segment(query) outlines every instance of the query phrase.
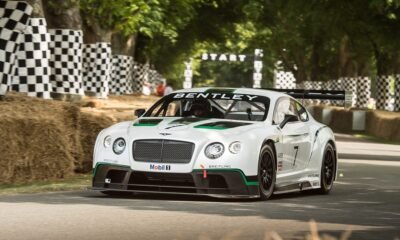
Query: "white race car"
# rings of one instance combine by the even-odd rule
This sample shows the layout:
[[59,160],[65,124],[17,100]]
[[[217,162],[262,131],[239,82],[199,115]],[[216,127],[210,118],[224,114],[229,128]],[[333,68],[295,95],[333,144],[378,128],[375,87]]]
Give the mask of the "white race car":
[[[139,109],[134,112],[139,117],[133,121],[121,122],[101,131],[96,140],[93,165],[93,189],[108,194],[124,192],[133,192],[187,194],[242,198],[243,197],[267,199],[273,194],[312,189],[326,194],[331,190],[336,177],[337,163],[337,153],[334,135],[330,128],[314,120],[307,110],[294,98],[287,94],[269,90],[258,89],[197,88],[177,91],[160,99],[149,110]],[[291,95],[306,97],[310,94],[302,90]],[[335,95],[320,93],[315,96],[331,96]]]

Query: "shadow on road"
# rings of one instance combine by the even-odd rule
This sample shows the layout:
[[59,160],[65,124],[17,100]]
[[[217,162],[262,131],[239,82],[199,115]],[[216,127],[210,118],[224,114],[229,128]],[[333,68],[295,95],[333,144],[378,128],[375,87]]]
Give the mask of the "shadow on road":
[[[313,219],[319,223],[346,224],[350,226],[362,226],[369,230],[353,232],[354,239],[392,239],[400,233],[400,188],[398,184],[398,175],[400,168],[384,166],[370,166],[354,164],[343,164],[339,172],[344,176],[337,181],[330,195],[321,195],[310,192],[306,192],[278,195],[266,202],[253,200],[220,199],[205,197],[147,194],[137,194],[128,196],[112,197],[90,191],[44,194],[35,194],[0,197],[0,202],[25,203],[30,202],[44,204],[60,204],[64,205],[79,204],[97,205],[124,208],[125,210],[183,212],[194,214],[203,214],[235,217],[254,216],[274,220],[293,220],[301,222],[306,222]],[[333,231],[330,235],[339,236],[342,231]],[[304,233],[298,233],[303,235],[309,230],[305,229]]]

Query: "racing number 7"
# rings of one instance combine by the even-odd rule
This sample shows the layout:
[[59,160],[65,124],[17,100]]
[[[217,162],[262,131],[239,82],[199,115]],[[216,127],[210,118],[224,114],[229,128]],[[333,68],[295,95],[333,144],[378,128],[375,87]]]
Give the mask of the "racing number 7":
[[295,154],[294,159],[293,166],[295,166],[295,164],[297,156],[298,150],[299,150],[299,146],[294,146]]

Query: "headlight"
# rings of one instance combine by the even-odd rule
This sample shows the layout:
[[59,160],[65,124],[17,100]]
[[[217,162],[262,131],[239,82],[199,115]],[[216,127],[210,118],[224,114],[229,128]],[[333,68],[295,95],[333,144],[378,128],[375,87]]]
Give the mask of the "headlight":
[[126,143],[124,139],[123,138],[119,138],[115,140],[113,145],[113,149],[114,153],[118,155],[122,153],[124,150],[126,146]]
[[238,141],[234,142],[232,142],[229,147],[229,151],[234,154],[236,154],[240,152],[241,148],[241,143]]
[[212,143],[208,145],[205,150],[205,154],[208,158],[213,159],[219,158],[224,152],[224,147],[222,143]]
[[110,147],[112,143],[112,139],[111,136],[106,136],[104,139],[103,144],[105,148],[106,148]]

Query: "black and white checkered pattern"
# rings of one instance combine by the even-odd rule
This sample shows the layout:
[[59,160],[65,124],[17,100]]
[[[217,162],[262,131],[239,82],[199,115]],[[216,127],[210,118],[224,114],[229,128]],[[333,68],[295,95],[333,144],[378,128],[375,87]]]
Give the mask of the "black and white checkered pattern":
[[389,109],[390,89],[390,76],[377,76],[376,83],[376,92],[377,90],[376,99],[376,109],[385,110]]
[[395,77],[395,90],[394,95],[395,99],[394,104],[394,111],[399,112],[400,112],[400,74],[397,74]]
[[136,93],[142,93],[144,83],[147,82],[149,82],[149,65],[146,64],[144,65],[136,62],[133,74],[133,78],[134,82],[133,87],[133,92]]
[[282,89],[295,89],[296,87],[296,80],[292,72],[279,71],[275,71],[274,73],[275,83],[275,88]]
[[102,42],[90,44],[84,44],[83,47],[82,59],[83,61],[83,78],[84,90],[88,92],[94,93],[97,97],[102,98],[106,98],[108,94],[109,90],[109,83],[111,71],[111,47],[110,43]]
[[17,48],[20,41],[21,32],[26,28],[27,22],[32,11],[32,7],[25,2],[15,1],[0,1],[0,95],[4,95],[7,91],[11,83],[11,75],[14,69],[15,60]]
[[162,75],[158,73],[155,69],[149,69],[148,75],[149,77],[149,83],[154,84],[152,83],[157,84],[163,80],[163,79]]
[[368,105],[371,93],[371,81],[369,77],[358,77],[357,80],[357,92],[356,107],[361,108],[368,108]]
[[23,31],[25,28],[29,18],[32,12],[32,7],[27,3],[23,1],[0,1],[0,27],[2,28],[6,28],[10,30]]
[[310,81],[304,81],[303,83],[304,89],[312,89],[313,85],[314,84]]
[[50,81],[50,71],[49,62],[50,54],[49,47],[50,37],[47,31],[45,18],[30,18],[26,28],[21,38],[21,42],[17,51],[14,73],[12,80],[12,90],[19,92],[27,93],[28,96],[39,97],[46,99],[50,99],[51,86]]
[[118,95],[124,94],[128,94],[132,93],[133,89],[133,77],[132,79],[133,74],[134,64],[133,57],[124,55],[113,55],[112,57],[111,78],[109,83],[109,87],[110,93]]
[[351,92],[352,96],[351,108],[352,107],[354,107],[356,103],[357,97],[357,83],[356,78],[348,77],[344,77],[343,80],[343,88],[346,92],[347,91]]
[[[330,80],[329,83],[329,89],[332,90],[343,90],[343,86],[342,81],[343,83],[343,78],[339,78],[339,79]],[[342,106],[344,102],[339,100],[331,100],[330,103],[331,105],[338,106]]]
[[82,35],[82,31],[78,30],[64,29],[49,29],[51,40],[49,45],[50,47],[51,56],[50,60],[51,74],[50,78],[53,90],[53,92],[61,94],[75,94],[84,95],[82,77],[82,47],[83,43]]
[[343,79],[342,81],[342,78],[338,78],[340,79],[335,80],[337,79],[333,80],[330,80],[330,89],[333,90],[343,90],[342,83]]

